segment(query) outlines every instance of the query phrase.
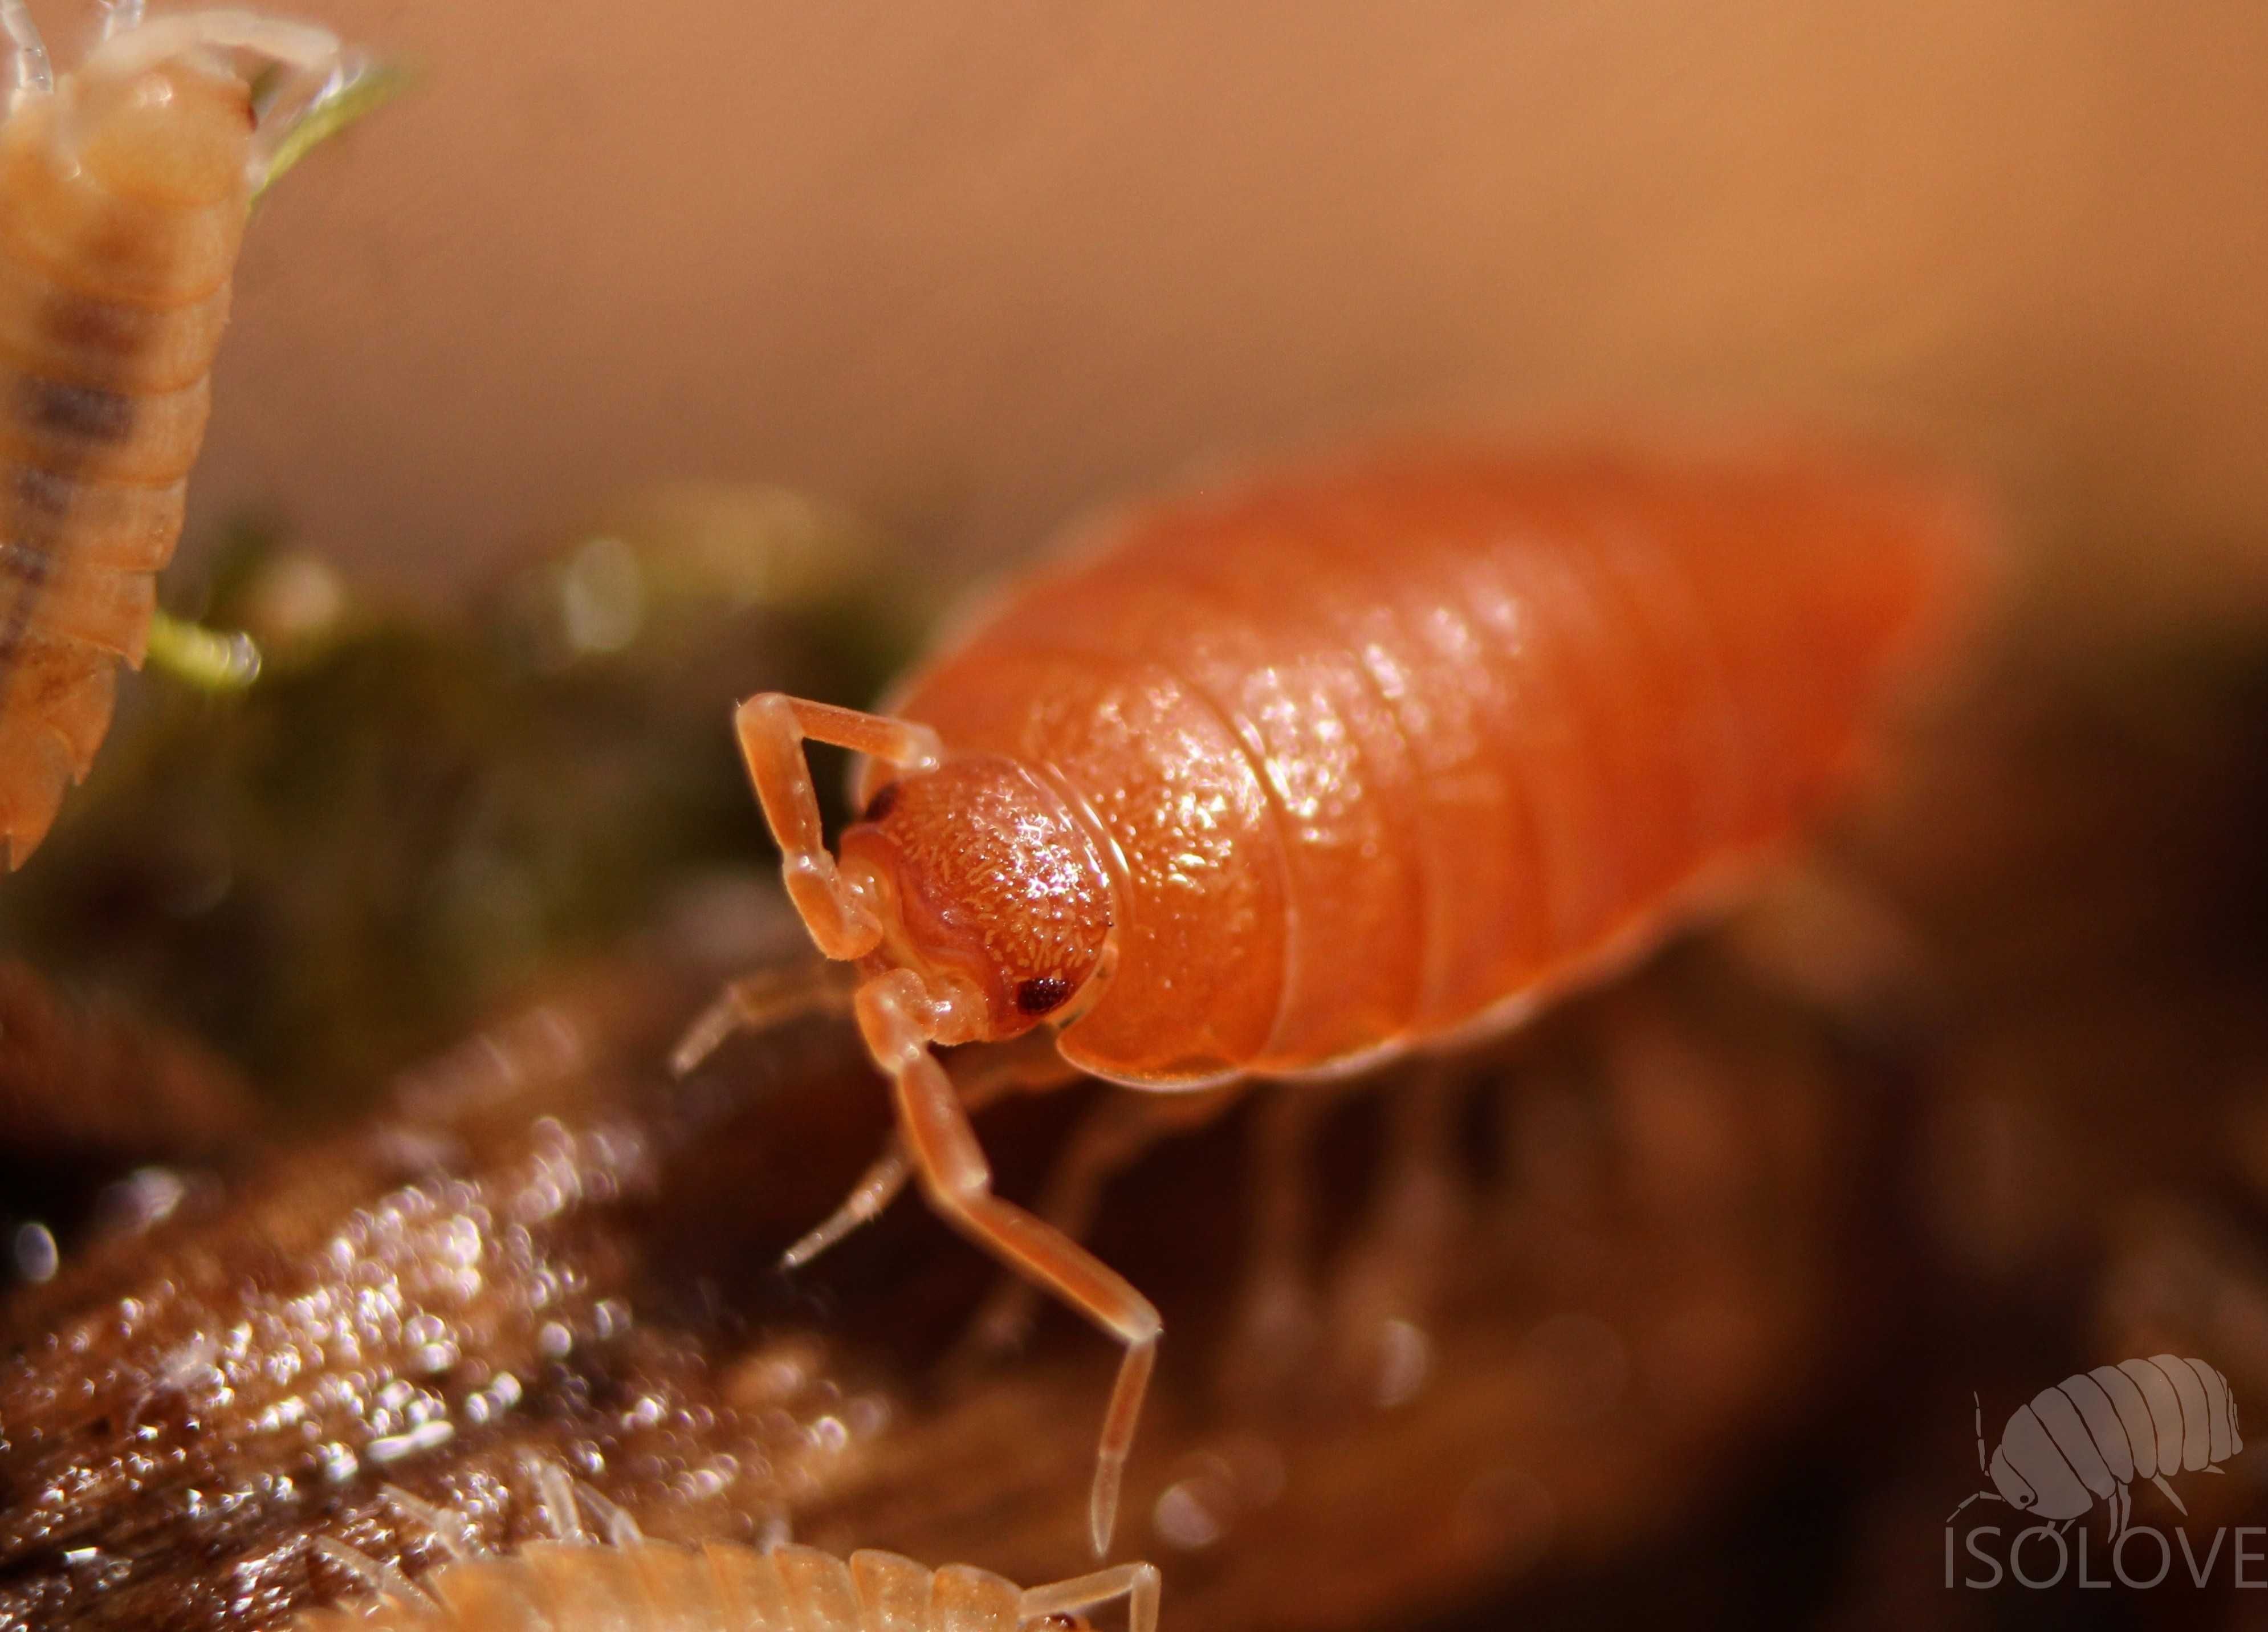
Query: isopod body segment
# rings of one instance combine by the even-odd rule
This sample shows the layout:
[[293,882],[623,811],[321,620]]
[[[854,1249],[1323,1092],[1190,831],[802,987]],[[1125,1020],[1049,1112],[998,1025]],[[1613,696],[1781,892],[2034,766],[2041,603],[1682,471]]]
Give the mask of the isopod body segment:
[[2113,1536],[2124,1530],[2131,1515],[2132,1482],[2153,1482],[2179,1512],[2188,1511],[2168,1481],[2176,1472],[2221,1472],[2220,1465],[2242,1450],[2237,1408],[2225,1375],[2202,1360],[2161,1355],[2095,1368],[2042,1391],[2011,1415],[1988,1461],[1979,1420],[1978,1461],[1994,1487],[1989,1496],[2043,1520],[2060,1521],[2083,1517],[2099,1498],[2108,1504]]
[[[1101,523],[904,684],[887,711],[932,730],[950,757],[925,779],[870,764],[862,792],[898,782],[896,808],[845,836],[843,857],[895,885],[902,912],[946,917],[956,970],[1020,955],[1063,983],[1061,1048],[1083,1071],[1149,1088],[1329,1070],[1485,1026],[1659,930],[1673,908],[1788,833],[1853,767],[1882,687],[1937,631],[1972,520],[1943,485],[1819,455],[1686,459],[1580,448],[1551,455],[1405,453],[1207,489]],[[1038,878],[1051,887],[1036,908],[985,894],[988,863],[1029,888],[1040,816],[1092,854]],[[951,865],[929,856],[948,803],[960,818]]]
[[1027,1591],[990,1572],[964,1565],[931,1570],[900,1555],[868,1549],[843,1558],[793,1545],[762,1553],[738,1544],[712,1543],[697,1549],[644,1540],[623,1547],[539,1541],[511,1555],[447,1563],[422,1579],[418,1599],[385,1598],[372,1605],[303,1616],[298,1632],[514,1632],[540,1628],[545,1632],[865,1632],[880,1626],[903,1632],[1014,1632],[1029,1622],[1138,1592],[1130,1619],[1133,1632],[1153,1632],[1157,1614],[1154,1571],[1137,1589],[1114,1570],[1057,1587]]
[[[1160,1324],[1147,1300],[1057,1230],[989,1195],[989,1170],[932,1045],[1004,1041],[1048,1024],[1065,1069],[1156,1092],[1341,1073],[1505,1028],[1554,996],[1628,961],[1782,844],[1863,763],[1883,695],[1941,643],[1979,545],[1978,512],[1959,487],[1896,462],[1786,444],[1689,453],[1593,443],[1528,452],[1410,447],[1196,489],[1108,518],[985,609],[871,716],[769,694],[740,705],[738,731],[792,899],[824,954],[857,967],[857,1018],[876,1064],[895,1083],[903,1162],[870,1175],[836,1219],[867,1217],[909,1169],[949,1221],[1128,1345],[1107,1420],[1091,1518],[1101,1547]],[[800,745],[811,737],[864,754],[859,819],[827,852]],[[742,994],[742,1018],[769,1012],[770,999]],[[716,1037],[704,1021],[680,1064]]]
[[[1147,1563],[1121,1565],[1070,1580],[1024,1590],[990,1571],[959,1564],[932,1570],[896,1554],[863,1549],[846,1560],[809,1547],[784,1545],[761,1551],[738,1543],[713,1542],[695,1548],[644,1537],[627,1513],[572,1483],[563,1468],[540,1465],[536,1470],[551,1537],[501,1555],[475,1554],[450,1514],[394,1489],[385,1493],[390,1506],[425,1525],[451,1557],[416,1581],[335,1542],[319,1540],[314,1549],[370,1589],[368,1595],[342,1607],[303,1614],[294,1632],[1009,1632],[1047,1618],[1081,1626],[1080,1612],[1125,1599],[1129,1632],[1156,1632],[1160,1596],[1159,1572]],[[593,1538],[584,1527],[579,1509],[586,1504],[600,1515],[605,1538]]]
[[67,785],[84,777],[110,724],[117,659],[141,665],[154,608],[154,574],[168,562],[181,529],[186,480],[201,448],[210,407],[210,374],[225,320],[249,195],[265,169],[276,126],[255,113],[250,77],[260,67],[281,66],[285,107],[340,70],[340,46],[327,32],[235,11],[204,11],[144,20],[137,0],[114,0],[104,40],[75,71],[55,78],[20,0],[4,0],[0,13],[17,62],[17,92],[0,132],[0,834],[11,865],[20,864],[46,834]]

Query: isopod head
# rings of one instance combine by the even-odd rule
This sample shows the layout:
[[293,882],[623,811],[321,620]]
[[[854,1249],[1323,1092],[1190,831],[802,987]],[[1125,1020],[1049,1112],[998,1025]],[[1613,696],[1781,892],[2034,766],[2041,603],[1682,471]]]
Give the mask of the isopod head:
[[170,208],[195,208],[228,201],[242,191],[247,155],[255,121],[246,80],[192,58],[176,57],[132,72],[101,74],[99,59],[77,78],[76,106],[66,114],[67,129],[77,139],[78,161],[108,187]]
[[911,970],[954,1024],[939,1042],[1009,1039],[1063,1011],[1094,974],[1103,957],[1113,925],[1111,891],[1100,856],[1063,800],[1027,768],[1005,757],[954,759],[933,769],[884,783],[870,798],[863,819],[844,833],[840,848],[842,870],[873,908],[882,926],[879,965]]
[[1997,1491],[2010,1506],[2049,1522],[2078,1518],[2088,1511],[2095,1499],[2069,1464],[2034,1405],[2027,1403],[2011,1415],[1986,1469]]
[[1996,1448],[1992,1454],[1988,1472],[1995,1490],[2007,1503],[2021,1511],[2029,1511],[2038,1502],[2038,1494],[2011,1465],[2005,1449]]

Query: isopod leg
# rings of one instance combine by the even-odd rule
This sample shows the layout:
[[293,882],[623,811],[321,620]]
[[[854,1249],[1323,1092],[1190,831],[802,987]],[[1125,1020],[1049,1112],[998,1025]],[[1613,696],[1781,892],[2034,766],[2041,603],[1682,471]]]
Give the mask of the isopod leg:
[[[1239,1083],[1214,1090],[1182,1093],[1114,1093],[1085,1118],[1056,1165],[1037,1209],[1039,1217],[1072,1239],[1082,1239],[1092,1224],[1104,1186],[1164,1137],[1200,1128],[1222,1114],[1241,1096],[1247,1084]],[[1012,1352],[1026,1340],[1035,1312],[1037,1289],[1024,1280],[1004,1280],[979,1310],[961,1345],[961,1359],[970,1363]]]
[[911,1174],[905,1154],[895,1143],[865,1172],[833,1213],[792,1245],[781,1257],[781,1268],[792,1271],[804,1267],[879,1217],[897,1198]]
[[423,1528],[451,1560],[463,1560],[473,1556],[477,1546],[464,1520],[457,1514],[417,1497],[396,1486],[387,1484],[379,1488],[379,1500],[398,1516]]
[[1990,1491],[1978,1491],[1967,1496],[1949,1513],[1946,1522],[1949,1525],[1967,1507],[1979,1501],[2001,1502],[2005,1499]]
[[1051,1225],[990,1193],[991,1173],[951,1080],[930,1051],[924,1020],[928,1007],[917,977],[902,971],[871,981],[858,991],[858,1011],[861,1032],[876,1062],[894,1081],[901,1137],[924,1195],[942,1217],[1012,1268],[1042,1284],[1127,1346],[1105,1417],[1090,1503],[1090,1537],[1098,1554],[1105,1553],[1114,1527],[1123,1471],[1150,1377],[1162,1324],[1154,1307],[1122,1277]]
[[139,26],[143,21],[145,9],[144,0],[105,0],[105,15],[101,37],[106,40]]
[[800,962],[778,968],[765,970],[729,981],[708,1008],[690,1025],[672,1054],[671,1067],[676,1076],[687,1075],[733,1036],[744,1030],[760,1030],[813,1013],[847,1013],[856,985],[850,972],[831,962]]
[[735,721],[744,761],[783,862],[783,876],[789,895],[822,953],[833,959],[854,960],[874,948],[880,931],[873,912],[841,875],[825,845],[819,809],[802,744],[808,739],[828,743],[910,768],[933,767],[941,754],[935,734],[924,727],[767,692],[747,699],[736,710]]
[[1387,1090],[1388,1124],[1387,1164],[1373,1207],[1336,1290],[1334,1321],[1342,1359],[1375,1384],[1393,1358],[1384,1349],[1390,1324],[1418,1321],[1430,1311],[1453,1234],[1464,1212],[1464,1195],[1456,1174],[1455,1121],[1462,1104],[1462,1084],[1454,1071],[1439,1061],[1425,1061]]
[[362,1589],[372,1596],[416,1609],[438,1610],[436,1602],[411,1582],[394,1562],[374,1558],[329,1536],[317,1535],[310,1544],[310,1552],[330,1562],[349,1574]]
[[1149,1563],[1133,1563],[1104,1570],[1079,1577],[1027,1589],[1020,1599],[1018,1619],[1023,1625],[1052,1615],[1072,1615],[1123,1596],[1129,1600],[1129,1632],[1155,1632],[1161,1584],[1158,1569]]
[[[1058,1086],[1079,1074],[1062,1059],[1047,1033],[1035,1033],[1018,1040],[956,1056],[952,1077],[964,1109],[973,1113],[1014,1091],[1035,1092]],[[804,1266],[876,1217],[896,1198],[911,1173],[900,1141],[894,1136],[887,1150],[856,1183],[836,1210],[789,1248],[781,1267],[791,1271]]]
[[1336,1082],[1276,1087],[1261,1100],[1253,1119],[1249,1192],[1252,1211],[1248,1233],[1248,1260],[1219,1383],[1221,1392],[1233,1405],[1251,1407],[1273,1394],[1311,1343],[1317,1327],[1308,1252],[1313,1231],[1313,1159],[1314,1138],[1322,1123],[1354,1084]]
[[45,44],[24,0],[0,0],[0,32],[4,32],[13,59],[13,80],[11,107],[31,95],[47,95],[53,91],[53,73]]

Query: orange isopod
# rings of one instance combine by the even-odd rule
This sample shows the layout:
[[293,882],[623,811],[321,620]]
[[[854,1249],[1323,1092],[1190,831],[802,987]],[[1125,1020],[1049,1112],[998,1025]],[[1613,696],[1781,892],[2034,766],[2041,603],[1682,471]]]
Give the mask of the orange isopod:
[[[626,1511],[574,1482],[563,1467],[538,1461],[534,1467],[548,1538],[502,1555],[479,1556],[451,1513],[391,1488],[382,1494],[395,1513],[428,1529],[449,1559],[417,1581],[328,1538],[317,1538],[313,1549],[364,1585],[367,1595],[344,1607],[306,1612],[291,1623],[294,1632],[507,1632],[539,1627],[548,1632],[1018,1632],[1029,1627],[1085,1632],[1085,1610],[1124,1599],[1129,1632],[1156,1632],[1160,1591],[1158,1570],[1144,1562],[1024,1590],[990,1571],[958,1564],[931,1570],[900,1555],[862,1549],[845,1560],[809,1547],[782,1545],[762,1551],[737,1543],[712,1542],[696,1548],[645,1538]],[[583,1525],[582,1507],[589,1507],[602,1528],[595,1537]]]
[[288,119],[255,115],[249,70],[280,66],[284,84],[266,107],[300,110],[344,70],[338,40],[320,29],[223,10],[144,20],[140,0],[111,0],[102,41],[75,72],[56,79],[22,0],[0,0],[0,26],[13,49],[16,88],[0,136],[0,833],[11,867],[22,864],[48,831],[67,784],[84,778],[110,724],[117,658],[141,665],[154,612],[154,574],[169,561],[182,526],[185,480],[199,452],[210,407],[210,382],[251,192],[266,175]]
[[[1065,1070],[1154,1091],[1344,1073],[1506,1029],[1550,998],[1622,964],[1733,886],[1854,768],[1881,694],[1942,634],[1977,537],[1977,514],[1954,486],[1886,460],[1792,445],[1675,453],[1595,444],[1521,453],[1408,448],[1193,490],[1104,519],[915,672],[880,717],[765,694],[739,706],[737,731],[797,908],[825,955],[856,965],[855,1016],[876,1065],[894,1081],[900,1144],[793,1261],[872,1215],[911,1171],[947,1220],[1128,1346],[1103,1430],[1089,1524],[1101,1550],[1161,1324],[1151,1303],[1054,1225],[996,1197],[965,1112],[997,1089],[947,1076],[930,1046],[1002,1041],[1049,1022]],[[860,752],[860,817],[828,856],[800,744],[807,737]],[[680,1068],[799,995],[761,979],[730,990],[680,1049]]]

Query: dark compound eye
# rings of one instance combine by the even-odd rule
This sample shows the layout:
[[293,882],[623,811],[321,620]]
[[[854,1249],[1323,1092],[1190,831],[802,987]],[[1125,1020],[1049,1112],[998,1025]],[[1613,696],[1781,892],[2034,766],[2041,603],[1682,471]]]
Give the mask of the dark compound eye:
[[865,822],[879,822],[886,819],[897,802],[900,795],[900,784],[895,782],[884,784],[873,797],[860,819]]
[[1058,977],[1041,977],[1020,981],[1015,990],[1015,1000],[1019,1010],[1028,1015],[1042,1015],[1060,1005],[1071,994],[1070,981]]

